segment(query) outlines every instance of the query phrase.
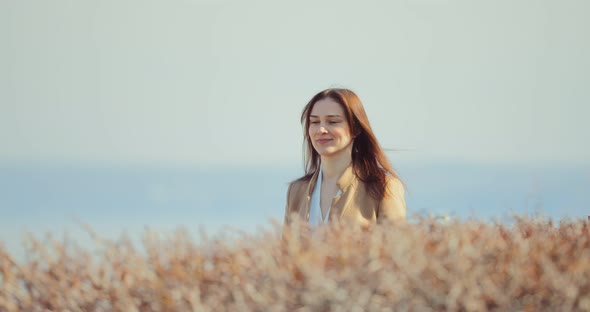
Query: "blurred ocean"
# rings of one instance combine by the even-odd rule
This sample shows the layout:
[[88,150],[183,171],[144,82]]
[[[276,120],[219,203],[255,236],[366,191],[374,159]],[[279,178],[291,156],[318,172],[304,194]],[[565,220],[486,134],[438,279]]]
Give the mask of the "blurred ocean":
[[[147,228],[169,233],[180,225],[193,233],[199,233],[199,226],[204,226],[207,232],[213,234],[232,228],[254,232],[260,225],[270,229],[270,219],[282,220],[288,182],[298,177],[303,170],[299,168],[232,168],[222,169],[95,167],[64,166],[0,167],[0,239],[11,251],[21,247],[24,232],[31,232],[39,236],[49,231],[59,238],[65,233],[79,241],[88,241],[88,236],[79,223],[87,223],[100,235],[106,238],[117,238],[123,232],[137,236]],[[396,168],[408,186],[406,197],[409,214],[434,215],[449,215],[455,218],[470,218],[507,220],[511,214],[540,214],[552,219],[583,218],[590,214],[590,168],[568,167],[531,167],[499,165],[440,164],[410,165],[397,164]]]

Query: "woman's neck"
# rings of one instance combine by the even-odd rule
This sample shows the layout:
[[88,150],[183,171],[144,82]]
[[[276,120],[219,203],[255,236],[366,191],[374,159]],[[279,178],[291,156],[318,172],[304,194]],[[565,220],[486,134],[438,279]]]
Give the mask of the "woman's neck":
[[321,160],[322,171],[323,177],[322,176],[323,181],[332,182],[336,182],[350,165],[352,161],[351,155],[347,153],[340,155],[336,155],[329,157],[322,157]]

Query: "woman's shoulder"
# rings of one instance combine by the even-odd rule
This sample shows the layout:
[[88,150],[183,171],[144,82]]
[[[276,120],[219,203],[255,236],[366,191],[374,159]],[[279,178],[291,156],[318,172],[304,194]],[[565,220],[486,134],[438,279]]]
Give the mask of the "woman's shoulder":
[[387,175],[386,176],[386,182],[388,187],[401,188],[405,188],[405,186],[404,184],[399,177],[394,176],[390,174],[389,174]]
[[386,191],[388,195],[393,196],[403,196],[405,192],[405,185],[401,180],[400,178],[389,174],[387,175],[386,176]]

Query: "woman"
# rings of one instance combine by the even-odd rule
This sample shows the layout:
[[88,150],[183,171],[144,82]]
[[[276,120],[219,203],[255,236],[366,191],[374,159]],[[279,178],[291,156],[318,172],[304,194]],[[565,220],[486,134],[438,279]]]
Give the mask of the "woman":
[[315,95],[304,108],[301,117],[301,121],[304,128],[305,164],[305,175],[291,183],[288,190],[285,217],[285,225],[289,225],[297,217],[313,226],[317,226],[333,220],[350,221],[365,226],[384,221],[405,221],[406,211],[404,196],[404,186],[380,147],[372,130],[361,102],[355,93],[346,89],[327,89]]

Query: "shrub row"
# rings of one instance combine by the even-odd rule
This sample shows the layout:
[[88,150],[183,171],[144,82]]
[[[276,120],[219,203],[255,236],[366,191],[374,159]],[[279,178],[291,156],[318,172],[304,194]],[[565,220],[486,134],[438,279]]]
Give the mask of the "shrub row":
[[485,311],[489,310],[562,311],[590,311],[590,245],[589,224],[584,220],[555,222],[516,217],[511,225],[495,224],[472,220],[442,224],[430,219],[421,219],[405,225],[381,225],[365,230],[337,223],[311,232],[304,227],[292,226],[281,240],[280,226],[254,234],[242,233],[234,238],[208,238],[203,234],[197,244],[182,228],[168,238],[160,238],[157,232],[145,232],[140,249],[125,238],[115,241],[95,240],[98,247],[92,251],[78,246],[72,242],[29,240],[30,249],[25,261],[17,261],[4,249],[0,247],[0,311],[306,311]]

